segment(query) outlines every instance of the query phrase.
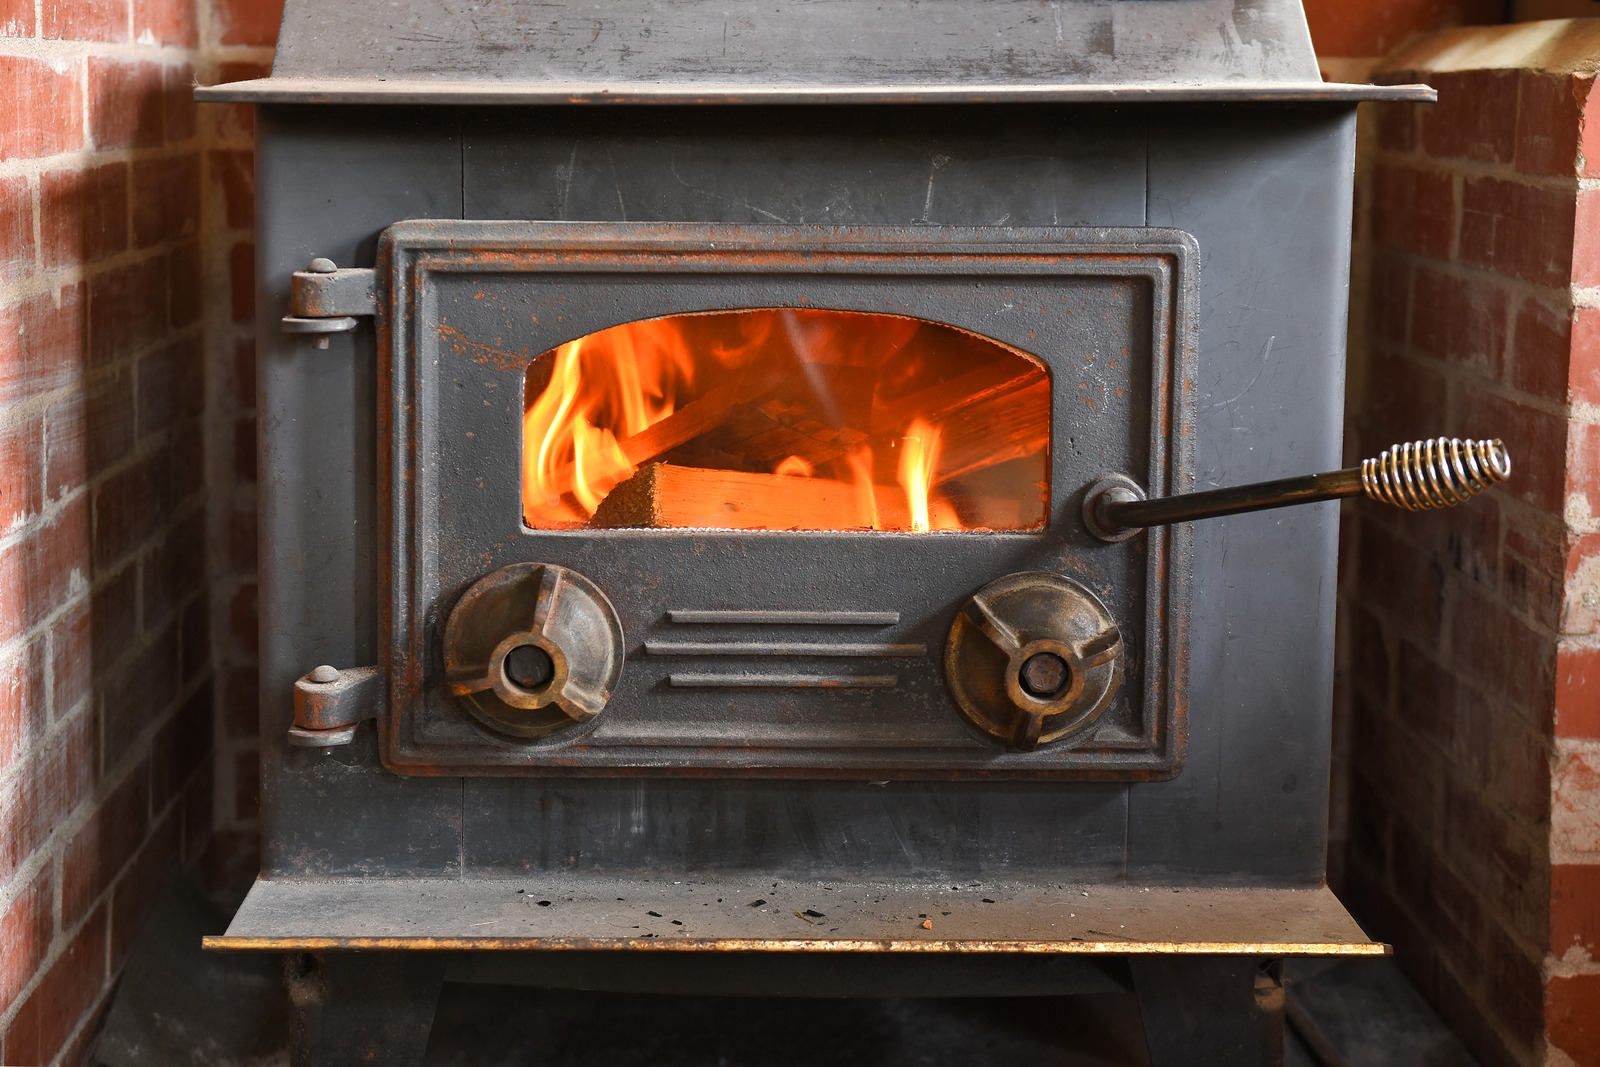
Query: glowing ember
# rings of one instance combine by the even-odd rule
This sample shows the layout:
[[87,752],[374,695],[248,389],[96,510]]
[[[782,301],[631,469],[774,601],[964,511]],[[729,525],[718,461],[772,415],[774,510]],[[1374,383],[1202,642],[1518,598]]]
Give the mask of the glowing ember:
[[1015,350],[951,327],[896,316],[830,311],[768,309],[680,316],[629,323],[562,344],[530,365],[524,418],[522,495],[525,521],[534,528],[593,526],[697,526],[728,529],[913,530],[1033,529],[1042,526],[1048,503],[1049,380],[1040,364]]

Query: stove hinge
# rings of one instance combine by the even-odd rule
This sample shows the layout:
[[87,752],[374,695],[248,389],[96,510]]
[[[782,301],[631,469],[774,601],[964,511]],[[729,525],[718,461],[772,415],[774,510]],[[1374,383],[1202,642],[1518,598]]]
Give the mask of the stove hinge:
[[338,268],[332,260],[319,257],[312,260],[306,269],[293,273],[290,296],[290,314],[281,320],[283,332],[314,336],[317,348],[327,348],[330,334],[354,331],[360,317],[374,316],[377,310],[376,271],[368,268]]
[[289,744],[299,747],[326,747],[351,743],[360,721],[379,718],[385,694],[382,671],[376,666],[342,669],[323,664],[297,680],[294,689],[294,724],[288,731]]

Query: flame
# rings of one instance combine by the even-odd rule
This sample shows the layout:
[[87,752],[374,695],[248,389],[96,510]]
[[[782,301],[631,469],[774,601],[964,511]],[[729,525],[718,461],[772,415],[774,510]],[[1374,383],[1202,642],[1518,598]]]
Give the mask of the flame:
[[790,455],[778,463],[774,469],[774,474],[780,476],[790,476],[808,478],[814,474],[814,466],[798,455]]
[[[1038,364],[999,344],[952,328],[892,315],[789,308],[679,315],[627,323],[560,345],[536,359],[529,371],[523,419],[522,497],[524,520],[534,529],[588,525],[614,488],[649,464],[663,464],[680,472],[641,485],[673,485],[672,519],[651,518],[664,525],[752,529],[1024,529],[1042,524],[1048,498],[1049,390]],[[621,499],[601,522],[631,524],[624,511],[646,496]],[[785,478],[780,490],[760,480]]]
[[871,448],[863,446],[849,452],[846,458],[852,473],[860,524],[867,529],[876,529],[880,527],[873,473],[873,457]]
[[910,527],[913,531],[924,532],[930,530],[929,494],[937,464],[940,438],[940,431],[933,425],[920,418],[914,418],[908,427],[904,439],[898,471],[898,480],[906,495],[911,516]]

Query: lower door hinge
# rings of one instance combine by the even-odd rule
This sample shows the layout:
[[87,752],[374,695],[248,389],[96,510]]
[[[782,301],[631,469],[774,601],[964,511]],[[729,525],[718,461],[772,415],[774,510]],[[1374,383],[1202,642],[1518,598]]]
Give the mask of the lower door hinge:
[[332,260],[320,257],[312,260],[305,270],[294,272],[291,285],[290,314],[282,319],[282,328],[285,333],[312,335],[318,348],[328,348],[328,335],[355,330],[360,317],[374,316],[377,311],[376,272],[368,268],[338,268]]
[[353,740],[357,725],[364,720],[377,718],[381,711],[385,692],[382,673],[377,666],[342,669],[323,664],[297,680],[294,689],[294,724],[288,731],[289,744],[299,747],[326,747],[347,744]]

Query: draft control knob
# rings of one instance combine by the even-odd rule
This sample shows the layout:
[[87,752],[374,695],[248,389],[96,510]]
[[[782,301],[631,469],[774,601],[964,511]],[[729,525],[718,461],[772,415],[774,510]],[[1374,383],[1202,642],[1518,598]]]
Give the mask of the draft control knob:
[[614,607],[596,585],[577,572],[556,565],[532,563],[507,566],[478,579],[462,596],[449,615],[444,634],[445,685],[480,721],[500,732],[526,738],[538,737],[591,720],[600,714],[618,682],[625,657],[622,628]]
[[952,624],[945,651],[946,684],[965,718],[976,728],[1010,747],[1028,751],[1082,730],[1098,719],[1114,698],[1122,682],[1124,650],[1120,630],[1107,609],[1087,588],[1059,574],[1018,572],[988,584],[968,599]]

